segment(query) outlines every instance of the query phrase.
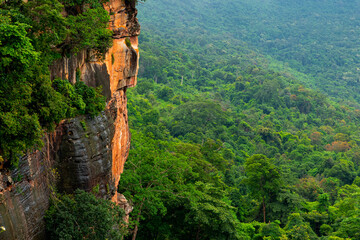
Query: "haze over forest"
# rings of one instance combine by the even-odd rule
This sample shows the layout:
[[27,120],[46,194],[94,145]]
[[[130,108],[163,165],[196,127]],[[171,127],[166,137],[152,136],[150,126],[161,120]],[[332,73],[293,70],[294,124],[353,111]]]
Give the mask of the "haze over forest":
[[193,35],[188,41],[192,42],[199,38],[199,44],[203,43],[200,39],[210,36],[230,42],[235,45],[242,45],[263,55],[279,61],[284,65],[307,75],[302,80],[312,87],[319,88],[331,96],[336,96],[346,99],[354,99],[358,102],[359,90],[359,32],[359,1],[340,1],[326,0],[318,1],[308,0],[302,1],[270,0],[262,1],[258,0],[228,1],[188,1],[155,1],[146,3],[143,7],[139,6],[139,16],[144,31],[151,30],[169,37],[180,37],[184,34]]

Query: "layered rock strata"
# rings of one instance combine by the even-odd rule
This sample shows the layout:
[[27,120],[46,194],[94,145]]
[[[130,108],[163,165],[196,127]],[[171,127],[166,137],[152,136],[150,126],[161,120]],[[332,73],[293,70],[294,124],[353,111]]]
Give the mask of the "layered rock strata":
[[138,44],[137,37],[140,32],[140,27],[136,17],[137,11],[133,2],[125,0],[111,0],[103,6],[109,12],[111,19],[108,27],[114,31],[113,44],[102,61],[98,60],[91,51],[83,51],[74,56],[57,61],[50,70],[52,78],[60,77],[74,83],[78,77],[88,85],[95,87],[102,86],[103,92],[107,99],[107,107],[103,113],[93,118],[85,116],[65,120],[58,125],[55,132],[47,134],[44,138],[44,145],[43,149],[23,157],[17,170],[0,173],[0,225],[5,227],[6,231],[0,234],[0,239],[45,239],[44,214],[49,204],[49,198],[55,188],[59,191],[70,192],[78,188],[88,191],[96,188],[100,197],[111,199],[124,208],[128,214],[131,208],[122,195],[117,193],[117,186],[127,157],[130,144],[130,136],[127,119],[126,98],[126,88],[136,85],[136,78],[138,67]]

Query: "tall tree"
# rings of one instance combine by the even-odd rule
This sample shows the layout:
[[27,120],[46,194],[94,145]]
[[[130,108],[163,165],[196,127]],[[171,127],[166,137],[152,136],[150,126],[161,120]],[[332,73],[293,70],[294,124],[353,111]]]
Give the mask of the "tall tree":
[[260,154],[256,154],[246,160],[245,165],[245,169],[247,177],[244,181],[248,186],[251,193],[254,197],[262,201],[263,217],[263,221],[266,222],[266,203],[271,197],[276,195],[281,185],[281,177],[279,171],[273,163],[265,156]]

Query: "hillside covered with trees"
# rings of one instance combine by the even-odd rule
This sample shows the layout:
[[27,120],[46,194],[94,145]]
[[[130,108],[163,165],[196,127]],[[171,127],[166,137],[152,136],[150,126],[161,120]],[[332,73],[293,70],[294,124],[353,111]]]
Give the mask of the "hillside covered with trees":
[[[334,87],[333,79],[319,75],[303,62],[300,69],[290,64],[293,60],[276,50],[258,48],[255,36],[264,26],[260,20],[268,15],[259,14],[259,26],[252,24],[252,31],[243,30],[241,39],[237,34],[244,21],[260,11],[260,2],[234,1],[230,2],[204,1],[175,1],[167,2],[158,0],[149,2],[139,7],[142,32],[140,38],[141,58],[139,80],[136,88],[128,90],[129,121],[132,134],[132,148],[118,189],[134,202],[134,209],[131,219],[132,229],[138,239],[360,239],[359,209],[360,205],[359,136],[360,112],[357,102],[350,102],[353,95]],[[305,1],[301,3],[293,1],[309,11],[319,10],[311,6],[320,2]],[[335,52],[328,50],[325,56],[318,52],[325,59],[328,55],[335,56],[337,50],[349,55],[353,54],[335,46]],[[325,60],[317,67],[330,74],[341,70],[327,69]],[[352,5],[344,5],[342,16],[348,15],[347,9],[353,13]],[[320,35],[308,33],[306,41],[313,41]],[[262,8],[271,7],[282,1],[269,1]],[[266,30],[270,33],[275,27],[276,21],[270,23]],[[285,5],[284,10],[291,12],[296,7]],[[339,93],[327,92],[326,84]],[[311,51],[312,46],[304,44],[306,51]],[[321,3],[335,11],[334,6]],[[256,6],[257,12],[248,11]],[[252,45],[245,42],[252,38]],[[350,98],[335,98],[346,95]],[[312,56],[304,53],[307,59]],[[225,10],[232,13],[224,15]],[[336,81],[341,85],[346,82]]]

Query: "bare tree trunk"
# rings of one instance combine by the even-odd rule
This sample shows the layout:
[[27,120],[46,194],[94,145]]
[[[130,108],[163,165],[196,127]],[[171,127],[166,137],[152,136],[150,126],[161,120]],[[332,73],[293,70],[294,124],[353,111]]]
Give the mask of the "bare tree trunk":
[[196,236],[196,240],[200,240],[200,226],[199,224]]
[[136,222],[137,220],[137,222],[134,229],[133,233],[132,240],[136,240],[136,238],[138,230],[139,221],[140,221],[141,212],[145,199],[146,198],[143,198],[139,208],[139,213],[138,211]]
[[153,77],[156,84],[157,84],[157,76],[156,73]]
[[136,237],[138,230],[138,225],[135,225],[134,232],[133,233],[132,240],[135,240],[136,238]]
[[265,204],[264,195],[262,201],[263,199],[263,218],[265,224],[266,222],[266,208]]

